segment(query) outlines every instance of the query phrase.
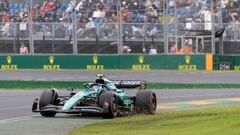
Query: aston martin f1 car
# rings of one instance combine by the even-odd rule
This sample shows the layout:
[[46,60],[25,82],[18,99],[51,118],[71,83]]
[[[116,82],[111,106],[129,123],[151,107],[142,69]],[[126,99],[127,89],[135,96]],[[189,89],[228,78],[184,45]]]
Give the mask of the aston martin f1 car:
[[[84,115],[93,114],[97,116],[101,116],[104,118],[113,118],[119,116],[123,116],[136,114],[143,113],[153,114],[156,112],[157,104],[156,94],[152,91],[146,90],[146,82],[138,80],[109,80],[105,78],[105,75],[97,74],[98,78],[95,82],[89,83],[84,83],[85,90],[76,92],[73,89],[68,96],[62,96],[58,95],[58,91],[56,89],[43,91],[40,97],[35,99],[32,106],[32,112],[36,112],[40,114],[45,117],[54,117],[57,113],[80,114]],[[139,90],[136,94],[136,96],[129,96],[122,88],[139,88]]]

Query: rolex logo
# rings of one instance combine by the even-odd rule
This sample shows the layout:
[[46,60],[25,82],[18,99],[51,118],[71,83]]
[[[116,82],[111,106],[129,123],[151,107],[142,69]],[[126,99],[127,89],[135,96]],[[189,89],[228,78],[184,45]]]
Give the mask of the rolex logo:
[[139,63],[142,64],[144,63],[144,56],[139,56]]
[[98,56],[94,55],[96,56],[93,56],[92,60],[93,58],[93,63],[96,65],[98,62]]
[[49,58],[49,62],[50,64],[54,64],[54,56],[50,56]]
[[191,58],[188,54],[186,57],[185,55],[185,61],[188,65],[190,62]]
[[7,58],[7,64],[9,64],[9,66],[12,62],[12,57],[11,56],[7,56],[6,60]]

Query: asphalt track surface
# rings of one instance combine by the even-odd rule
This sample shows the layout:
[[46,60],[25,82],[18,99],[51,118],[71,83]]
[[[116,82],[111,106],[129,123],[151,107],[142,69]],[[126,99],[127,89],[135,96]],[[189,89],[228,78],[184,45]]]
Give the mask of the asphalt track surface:
[[[0,135],[66,135],[69,130],[84,125],[103,121],[103,119],[97,117],[85,118],[78,115],[67,115],[61,114],[54,118],[44,118],[37,114],[31,112],[32,103],[35,98],[39,97],[42,91],[34,90],[35,91],[21,90],[0,90]],[[94,76],[98,73],[106,74],[110,79],[117,80],[139,80],[137,79],[145,80],[149,82],[176,83],[240,83],[240,72],[189,72],[167,71],[146,71],[142,72],[119,70],[121,71],[81,71],[77,70],[71,71],[62,71],[22,70],[20,71],[0,71],[0,80],[25,80],[48,81],[92,81],[97,78]],[[158,104],[202,100],[217,99],[228,98],[240,98],[240,90],[236,89],[204,89],[190,90],[192,89],[184,90],[179,89],[177,90],[155,90],[158,98]],[[128,91],[129,95],[133,95],[137,92],[133,90]],[[65,91],[60,91],[61,94],[69,94]]]
[[207,72],[203,71],[195,72],[190,72],[168,71],[139,71],[117,70],[96,71],[76,70],[68,70],[54,71],[32,70],[21,70],[19,71],[0,71],[0,80],[37,80],[44,81],[48,80],[55,81],[91,81],[95,79],[97,73],[101,73],[106,74],[108,79],[109,78],[115,80],[127,80],[125,79],[134,80],[146,80],[147,82],[151,82],[174,83],[239,83],[240,81],[240,72]]
[[[15,134],[22,135],[66,135],[69,130],[81,126],[92,123],[103,121],[102,118],[95,117],[85,118],[78,115],[69,115],[57,114],[57,117],[53,118],[44,118],[37,114],[31,112],[31,107],[32,103],[35,98],[39,97],[42,91],[40,90],[29,91],[27,90],[1,90],[0,93],[0,135],[17,135]],[[158,98],[158,104],[187,101],[200,100],[216,99],[227,98],[235,98],[240,97],[240,91],[237,89],[231,89],[227,90],[223,89],[218,89],[190,90],[192,89],[187,90],[183,90],[179,89],[180,90],[154,90]],[[136,90],[129,90],[126,92],[130,95],[135,95]],[[60,94],[66,95],[70,93],[66,91],[60,91]]]

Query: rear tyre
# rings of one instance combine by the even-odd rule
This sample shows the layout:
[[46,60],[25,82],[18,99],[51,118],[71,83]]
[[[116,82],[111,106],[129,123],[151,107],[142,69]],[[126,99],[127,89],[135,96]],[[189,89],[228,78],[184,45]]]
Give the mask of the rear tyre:
[[156,94],[154,92],[150,91],[139,91],[136,95],[136,111],[139,115],[141,113],[154,114],[156,112],[157,104]]
[[[54,90],[50,90],[46,91],[43,91],[40,97],[39,102],[39,110],[41,110],[46,106],[50,104],[55,105],[57,104],[57,100],[58,96],[57,92]],[[56,112],[48,111],[43,111],[45,112],[40,112],[41,115],[45,117],[54,117],[56,114]]]
[[102,108],[104,109],[104,113],[102,115],[103,118],[113,118],[117,116],[118,112],[118,106],[116,97],[113,92],[107,91],[106,92],[102,92],[99,96],[99,98],[98,105]]

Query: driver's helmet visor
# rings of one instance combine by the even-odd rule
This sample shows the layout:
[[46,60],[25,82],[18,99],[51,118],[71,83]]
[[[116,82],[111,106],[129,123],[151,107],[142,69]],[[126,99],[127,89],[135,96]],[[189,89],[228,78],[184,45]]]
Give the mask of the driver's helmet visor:
[[102,88],[102,86],[98,85],[94,85],[91,90],[96,91],[103,89]]

